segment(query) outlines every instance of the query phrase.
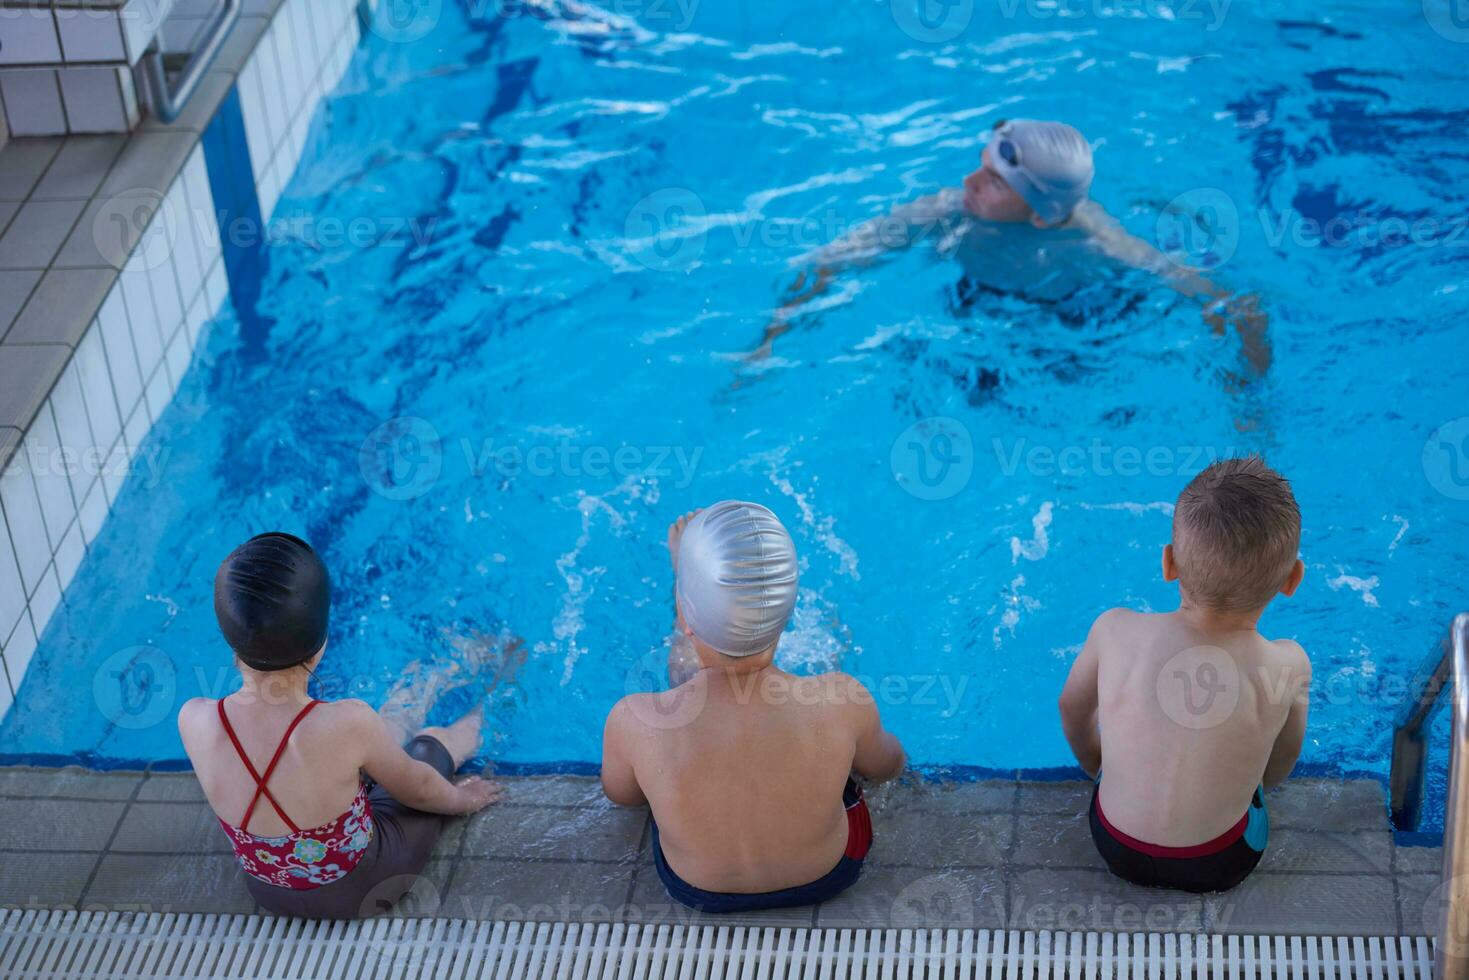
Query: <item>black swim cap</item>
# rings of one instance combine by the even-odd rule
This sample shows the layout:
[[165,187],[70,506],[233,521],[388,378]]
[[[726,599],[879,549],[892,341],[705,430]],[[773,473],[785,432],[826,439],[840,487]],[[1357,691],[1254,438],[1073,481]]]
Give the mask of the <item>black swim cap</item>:
[[215,611],[222,634],[243,663],[255,669],[266,671],[287,669],[305,663],[324,647],[327,638],[330,603],[330,576],[323,562],[306,541],[285,533],[271,532],[252,538],[229,555],[220,566],[215,579]]

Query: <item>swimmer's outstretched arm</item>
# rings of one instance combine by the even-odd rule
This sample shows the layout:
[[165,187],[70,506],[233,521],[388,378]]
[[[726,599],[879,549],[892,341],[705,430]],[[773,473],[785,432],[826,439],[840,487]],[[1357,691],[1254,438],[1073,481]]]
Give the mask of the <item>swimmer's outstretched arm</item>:
[[1244,357],[1256,375],[1265,375],[1272,361],[1272,353],[1267,336],[1268,317],[1259,307],[1259,297],[1254,294],[1233,294],[1193,269],[1178,265],[1153,246],[1130,234],[1098,205],[1092,204],[1079,209],[1075,219],[1101,251],[1114,260],[1130,266],[1157,274],[1179,293],[1203,303],[1203,318],[1216,335],[1222,335],[1228,326],[1234,326],[1240,336]]
[[1064,735],[1081,768],[1094,780],[1099,773],[1102,765],[1102,751],[1099,726],[1098,663],[1099,632],[1105,628],[1105,612],[1093,625],[1083,649],[1075,661],[1058,700],[1058,706]]
[[889,214],[864,222],[836,240],[792,260],[790,266],[801,270],[787,293],[787,299],[773,314],[760,344],[750,356],[751,360],[763,360],[771,354],[774,340],[791,330],[791,321],[805,306],[826,293],[839,274],[847,269],[869,265],[888,255],[905,250],[927,237],[942,241],[951,235],[962,212],[962,192],[956,189],[945,189],[893,208]]

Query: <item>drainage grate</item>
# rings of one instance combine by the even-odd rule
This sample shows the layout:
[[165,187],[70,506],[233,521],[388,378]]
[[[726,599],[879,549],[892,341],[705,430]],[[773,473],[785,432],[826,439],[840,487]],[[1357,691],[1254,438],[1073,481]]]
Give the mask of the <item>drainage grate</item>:
[[317,923],[248,915],[156,914],[0,910],[0,976],[10,980],[53,978],[278,978],[282,980],[327,980],[331,978],[492,978],[498,980],[759,980],[1129,980],[1277,980],[1432,980],[1432,944],[1425,938],[1262,937],[959,930],[861,930],[497,922],[393,918],[351,923]]

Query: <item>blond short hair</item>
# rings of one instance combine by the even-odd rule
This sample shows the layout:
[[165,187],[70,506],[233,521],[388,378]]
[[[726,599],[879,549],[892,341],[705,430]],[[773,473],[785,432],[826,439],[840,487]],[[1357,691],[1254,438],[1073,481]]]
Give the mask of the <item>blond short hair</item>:
[[1289,482],[1257,456],[1220,460],[1197,475],[1179,495],[1173,518],[1173,553],[1182,586],[1195,601],[1212,608],[1230,611],[1262,610],[1285,584],[1299,555],[1301,516]]

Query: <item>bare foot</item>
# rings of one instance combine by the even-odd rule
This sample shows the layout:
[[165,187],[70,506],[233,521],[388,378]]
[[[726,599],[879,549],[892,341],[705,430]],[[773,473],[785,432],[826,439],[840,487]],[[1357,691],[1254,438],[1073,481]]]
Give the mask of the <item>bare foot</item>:
[[459,656],[459,661],[467,665],[473,675],[487,677],[487,692],[493,692],[501,683],[513,683],[528,657],[524,639],[514,634],[488,634],[472,628],[467,635],[457,635],[446,629],[442,633]]
[[491,689],[502,683],[513,682],[528,659],[525,640],[517,635],[512,635],[506,640],[502,650],[500,666],[493,683]]
[[691,520],[699,514],[701,510],[694,510],[682,516],[670,526],[668,534],[668,546],[675,573],[677,573],[677,561],[679,545],[684,531]]
[[481,705],[447,727],[436,727],[424,729],[421,734],[433,737],[442,743],[452,756],[456,770],[460,767],[478,751],[482,743],[483,709]]

